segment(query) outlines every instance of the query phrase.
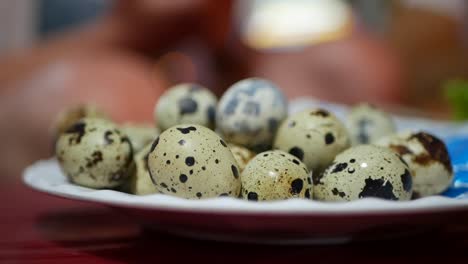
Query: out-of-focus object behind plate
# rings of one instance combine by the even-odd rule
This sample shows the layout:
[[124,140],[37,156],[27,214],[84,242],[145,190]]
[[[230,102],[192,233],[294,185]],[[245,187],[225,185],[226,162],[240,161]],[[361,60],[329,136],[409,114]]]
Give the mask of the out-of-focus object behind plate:
[[[291,0],[287,1],[267,0],[262,0],[248,1],[242,0],[238,8],[244,17],[240,19],[241,36],[244,43],[248,46],[255,49],[266,49],[289,48],[305,46],[331,40],[339,39],[350,32],[352,23],[352,15],[348,6],[343,2],[339,0]],[[241,12],[246,9],[250,12]]]

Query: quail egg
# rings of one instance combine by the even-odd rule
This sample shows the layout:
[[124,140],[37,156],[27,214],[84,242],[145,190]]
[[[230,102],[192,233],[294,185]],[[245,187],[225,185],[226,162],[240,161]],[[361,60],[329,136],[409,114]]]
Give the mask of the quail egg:
[[116,125],[109,121],[97,118],[84,118],[68,128],[65,132],[61,134],[56,144],[56,155],[63,171],[73,183],[84,186],[94,188],[112,188],[120,185],[127,179],[132,163],[133,155],[132,146],[127,136],[117,129]]
[[314,175],[314,198],[319,200],[330,201],[348,201],[355,200],[367,197],[374,197],[391,200],[410,200],[412,193],[412,177],[409,168],[399,155],[387,148],[371,145],[361,145],[351,148],[338,155],[334,160],[333,164],[323,173],[319,175]]
[[297,113],[291,116],[283,122],[278,130],[274,143],[274,149],[279,149],[289,153],[295,156],[301,161],[305,163],[309,170],[315,173],[319,173],[325,169],[332,162],[336,155],[349,147],[349,139],[348,134],[343,124],[332,114],[326,110],[318,108]]
[[109,119],[108,115],[103,111],[96,106],[92,104],[81,104],[66,109],[59,113],[56,117],[53,124],[53,132],[56,138],[57,137],[70,127],[81,119],[86,117],[95,118]]
[[217,128],[222,136],[228,141],[236,144],[241,145],[258,152],[270,149],[272,144],[273,139],[279,125],[287,116],[287,100],[277,86],[266,80],[255,78],[251,78],[242,80],[232,85],[225,93],[220,100],[217,110]]
[[351,109],[346,120],[346,126],[350,134],[351,141],[352,145],[365,144],[373,143],[381,138],[395,133],[396,129],[393,119],[386,113],[369,104],[360,104]]
[[419,197],[439,194],[447,189],[453,180],[453,169],[446,146],[440,139],[430,134],[423,132],[412,133],[408,132],[404,132],[381,139],[376,144],[382,146],[388,147],[402,156],[409,166],[413,179],[414,196]]
[[127,191],[133,194],[140,195],[146,195],[153,194],[158,192],[155,185],[152,182],[147,164],[147,160],[149,152],[151,148],[152,143],[150,143],[137,153],[134,157],[135,169],[125,185]]
[[256,154],[248,149],[244,147],[230,143],[228,143],[228,146],[237,162],[239,169],[239,171],[241,174],[247,164]]
[[203,126],[191,124],[173,126],[164,132],[153,142],[148,159],[148,165],[151,177],[159,192],[173,195],[184,198],[194,199],[207,198],[221,196],[229,196],[238,197],[241,185],[239,169],[235,159],[224,140],[223,140],[213,131]]
[[248,163],[241,175],[242,189],[242,198],[255,201],[262,200],[275,200],[293,198],[310,198],[312,193],[312,180],[305,165],[294,156],[279,150],[273,150],[264,152],[257,155]]
[[187,83],[182,83],[171,88],[162,95],[158,101],[155,107],[154,115],[160,129],[163,131],[175,125],[189,123],[202,125],[209,128],[214,129],[215,125],[215,119],[217,100],[216,96],[206,88],[197,84]]
[[136,154],[138,152],[142,149],[147,145],[153,142],[156,137],[160,134],[159,130],[154,126],[150,124],[142,124],[126,123],[120,126],[121,131],[128,136],[132,144],[133,149]]

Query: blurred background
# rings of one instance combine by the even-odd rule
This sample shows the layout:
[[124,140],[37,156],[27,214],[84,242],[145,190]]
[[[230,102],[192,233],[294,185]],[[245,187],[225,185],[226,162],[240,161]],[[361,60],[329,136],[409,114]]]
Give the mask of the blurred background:
[[0,122],[2,126],[0,137],[6,141],[9,154],[2,158],[4,171],[17,174],[21,167],[36,159],[46,157],[51,153],[50,127],[57,112],[76,103],[93,102],[105,109],[118,121],[151,121],[154,103],[164,90],[178,82],[198,82],[208,87],[220,95],[228,86],[241,78],[252,76],[266,77],[277,83],[291,99],[306,96],[340,103],[351,104],[367,101],[395,111],[411,112],[436,118],[466,118],[468,105],[468,85],[464,80],[468,75],[468,4],[462,0],[287,0],[170,0],[6,0],[0,2]]

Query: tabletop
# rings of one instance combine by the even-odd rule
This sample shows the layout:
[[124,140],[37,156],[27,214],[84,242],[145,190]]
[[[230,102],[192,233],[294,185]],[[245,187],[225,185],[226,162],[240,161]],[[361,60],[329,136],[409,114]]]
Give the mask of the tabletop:
[[268,246],[202,241],[182,238],[146,230],[136,224],[128,217],[107,207],[54,197],[31,190],[19,181],[0,182],[0,263],[168,263],[212,263],[309,263],[323,263],[382,263],[468,263],[468,211],[458,214],[449,225],[415,236],[389,240],[373,241],[363,241],[340,245],[291,246]]

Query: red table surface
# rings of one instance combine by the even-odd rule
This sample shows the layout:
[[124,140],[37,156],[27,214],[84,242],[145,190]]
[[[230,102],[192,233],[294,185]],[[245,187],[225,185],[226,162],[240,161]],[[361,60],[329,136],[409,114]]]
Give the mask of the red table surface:
[[117,211],[102,206],[58,198],[31,190],[19,182],[0,182],[0,263],[179,263],[287,263],[401,263],[468,263],[468,211],[459,214],[450,225],[416,236],[390,240],[359,242],[344,245],[298,246],[268,246],[200,241],[151,232],[145,232],[128,218]]

